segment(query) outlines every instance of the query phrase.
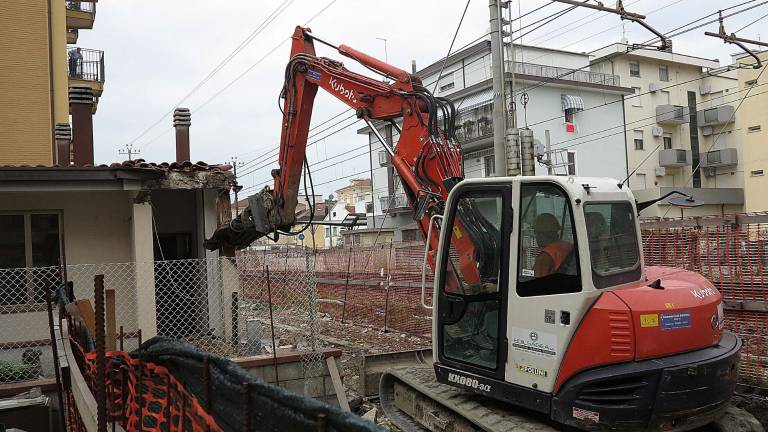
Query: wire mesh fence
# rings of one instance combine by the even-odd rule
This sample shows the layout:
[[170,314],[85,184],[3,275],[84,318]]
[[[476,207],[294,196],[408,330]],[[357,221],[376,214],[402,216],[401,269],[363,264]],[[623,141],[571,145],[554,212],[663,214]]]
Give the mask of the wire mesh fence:
[[[371,333],[349,334],[350,327],[411,335],[397,349],[424,348],[432,329],[431,313],[420,306],[420,289],[422,281],[423,244],[419,242],[393,242],[364,247],[339,247],[322,250],[286,247],[246,251],[234,257],[142,263],[80,264],[65,267],[76,298],[93,300],[92,282],[95,274],[104,274],[105,287],[115,291],[116,319],[125,351],[136,349],[140,339],[157,334],[186,340],[203,349],[229,358],[271,354],[277,351],[293,350],[303,352],[305,376],[313,376],[324,364],[321,352],[331,336],[341,341],[370,337]],[[642,229],[645,264],[672,266],[699,272],[711,280],[724,295],[727,327],[744,338],[741,378],[744,383],[768,386],[768,289],[765,284],[768,261],[768,215],[742,215],[724,218],[643,221]],[[63,281],[59,268],[0,269],[0,383],[51,377],[53,369],[43,291]],[[433,283],[433,272],[427,271],[425,282],[429,288]],[[431,289],[427,290],[427,304],[432,304]],[[326,335],[332,323],[334,333]]]

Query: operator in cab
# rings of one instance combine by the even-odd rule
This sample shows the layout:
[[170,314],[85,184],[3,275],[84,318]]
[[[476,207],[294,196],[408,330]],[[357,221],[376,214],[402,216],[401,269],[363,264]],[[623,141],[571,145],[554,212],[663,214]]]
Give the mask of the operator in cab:
[[550,213],[542,213],[537,216],[533,226],[537,244],[540,248],[534,264],[534,277],[538,278],[550,275],[558,271],[563,265],[573,252],[573,244],[569,242],[560,239],[561,227],[556,217]]

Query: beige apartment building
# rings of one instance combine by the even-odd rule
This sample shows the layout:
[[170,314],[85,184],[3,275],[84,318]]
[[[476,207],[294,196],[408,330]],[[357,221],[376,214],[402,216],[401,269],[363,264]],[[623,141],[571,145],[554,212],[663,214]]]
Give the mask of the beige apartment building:
[[[759,54],[763,64],[763,68],[759,69],[748,67],[738,69],[737,75],[739,88],[742,93],[742,97],[746,96],[738,112],[736,126],[742,144],[744,168],[745,212],[759,212],[768,210],[768,144],[768,133],[762,126],[768,127],[768,96],[762,86],[768,83],[768,74],[764,73],[759,76],[765,68],[765,64],[768,60],[768,52],[763,52]],[[753,58],[745,55],[735,59],[735,63],[750,65],[754,62]]]
[[71,86],[89,87],[94,96],[93,111],[103,90],[104,74],[104,61],[103,52],[76,46],[79,31],[93,28],[96,12],[96,1],[39,0],[35,1],[13,1],[3,2],[0,18],[0,33],[5,46],[0,62],[0,94],[3,102],[0,111],[0,165],[54,165],[58,160],[54,131],[57,126],[69,125],[70,108],[69,93]]
[[627,164],[630,175],[628,183],[640,201],[659,197],[673,190],[684,192],[705,203],[702,207],[691,209],[672,208],[665,200],[643,212],[643,216],[687,216],[731,213],[743,211],[745,202],[744,183],[745,159],[735,113],[743,87],[739,85],[735,68],[731,66],[721,67],[718,61],[672,52],[644,49],[627,52],[631,45],[624,43],[616,43],[592,52],[592,71],[619,75],[622,85],[633,88],[635,94],[624,97],[625,126],[615,128],[606,133],[624,133],[627,147]]

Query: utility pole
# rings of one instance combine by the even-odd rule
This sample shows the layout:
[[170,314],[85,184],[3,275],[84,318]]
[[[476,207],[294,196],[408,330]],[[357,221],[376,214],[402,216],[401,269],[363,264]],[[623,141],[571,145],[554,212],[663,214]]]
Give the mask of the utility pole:
[[501,0],[489,0],[491,49],[493,96],[493,110],[492,114],[493,130],[493,139],[495,176],[505,176],[507,172],[506,144],[505,139],[507,129],[507,121],[505,95],[505,81],[503,48],[503,29],[501,9]]
[[119,154],[123,154],[128,156],[128,161],[133,161],[133,156],[137,154],[141,154],[139,149],[133,151],[132,144],[126,144],[124,149],[117,150]]
[[238,162],[237,156],[231,157],[231,163],[233,168],[233,172],[235,184],[235,187],[233,187],[235,200],[235,204],[236,216],[239,215],[239,201],[238,196],[239,188],[237,184],[238,177],[237,176],[237,168],[245,164],[242,162]]

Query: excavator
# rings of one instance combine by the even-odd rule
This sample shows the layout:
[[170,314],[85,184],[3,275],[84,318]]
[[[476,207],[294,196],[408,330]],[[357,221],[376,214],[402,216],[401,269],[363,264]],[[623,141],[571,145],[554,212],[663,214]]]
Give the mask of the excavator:
[[[336,46],[313,35],[309,28],[297,27],[292,37],[292,47],[281,94],[283,117],[278,168],[271,171],[275,184],[248,198],[248,207],[238,217],[218,228],[206,242],[207,249],[229,252],[246,247],[259,238],[298,234],[293,230],[300,183],[312,183],[305,152],[314,99],[321,88],[352,109],[369,126],[391,158],[426,244],[425,260],[435,273],[431,296],[422,285],[421,304],[433,311],[433,366],[426,375],[422,369],[396,368],[382,376],[380,397],[386,416],[403,430],[533,430],[510,420],[521,414],[577,430],[685,431],[711,423],[723,413],[736,387],[741,340],[725,330],[722,297],[709,280],[692,271],[643,265],[638,212],[650,204],[636,202],[631,191],[614,179],[565,176],[525,176],[464,179],[461,149],[455,136],[457,110],[449,99],[434,96],[417,76],[345,45]],[[323,44],[381,76],[384,80],[349,71],[340,61],[315,55],[315,42]],[[390,123],[400,138],[391,146],[377,130]],[[457,398],[445,396],[456,388],[461,389]]]

